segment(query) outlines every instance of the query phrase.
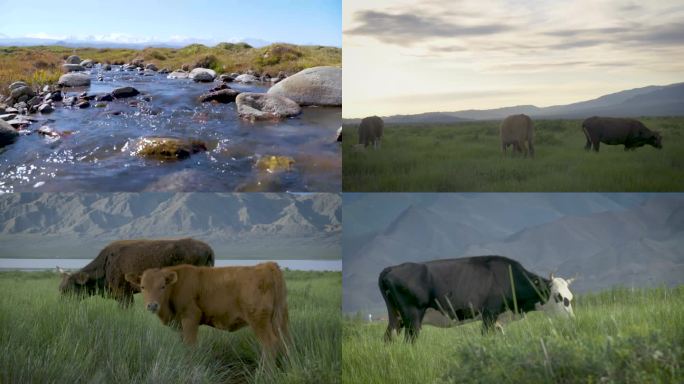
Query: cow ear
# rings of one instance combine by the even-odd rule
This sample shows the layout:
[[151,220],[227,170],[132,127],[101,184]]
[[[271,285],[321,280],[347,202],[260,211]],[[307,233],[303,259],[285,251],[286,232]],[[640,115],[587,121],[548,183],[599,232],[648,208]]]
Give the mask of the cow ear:
[[84,272],[79,272],[74,275],[75,277],[75,282],[80,285],[82,285],[86,284],[89,279],[89,275]]
[[178,277],[177,272],[173,271],[169,271],[165,276],[165,280],[167,285],[171,285],[177,282]]
[[127,273],[125,276],[126,281],[127,281],[135,287],[135,288],[140,289],[141,281],[141,275],[134,273]]

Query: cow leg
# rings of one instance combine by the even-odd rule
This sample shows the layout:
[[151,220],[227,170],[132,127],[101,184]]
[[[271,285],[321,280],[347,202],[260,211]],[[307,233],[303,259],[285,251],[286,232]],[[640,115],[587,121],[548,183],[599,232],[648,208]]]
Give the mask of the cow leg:
[[197,336],[199,324],[199,317],[193,314],[189,314],[181,320],[182,333],[182,337],[185,344],[190,345],[195,345],[197,340]]
[[401,316],[406,319],[406,323],[405,328],[406,328],[405,339],[406,342],[414,343],[419,335],[422,324],[422,320],[425,313],[425,309],[412,308],[407,310],[405,316]]
[[532,139],[529,139],[528,142],[529,153],[531,158],[534,158],[534,148]]
[[482,318],[483,324],[482,333],[483,335],[487,334],[490,330],[492,330],[495,324],[497,319],[497,315],[493,314],[494,313],[489,310],[485,309],[482,313]]
[[274,361],[277,355],[278,343],[278,338],[273,331],[273,327],[270,323],[270,316],[259,316],[259,318],[247,320],[250,326],[251,326],[261,346],[262,352],[262,362],[269,363]]

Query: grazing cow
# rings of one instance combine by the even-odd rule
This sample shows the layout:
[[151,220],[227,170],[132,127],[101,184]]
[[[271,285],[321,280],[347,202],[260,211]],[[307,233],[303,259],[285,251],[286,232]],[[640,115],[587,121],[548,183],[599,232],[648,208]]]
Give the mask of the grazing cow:
[[530,157],[534,157],[534,148],[533,144],[534,128],[533,123],[530,117],[524,114],[507,116],[501,123],[500,130],[501,146],[505,155],[507,147],[512,145],[515,153],[524,153],[526,158],[529,152]]
[[116,299],[122,306],[127,307],[133,302],[133,294],[139,291],[125,280],[126,273],[142,273],[145,269],[183,264],[190,264],[202,266],[214,266],[214,253],[210,246],[203,242],[189,238],[173,240],[125,240],[115,241],[106,246],[94,260],[77,272],[68,273],[57,267],[62,276],[62,280],[59,289],[62,294],[73,294],[90,295],[99,294]]
[[597,153],[599,151],[600,143],[611,145],[624,145],[624,150],[634,150],[638,147],[648,144],[658,149],[662,149],[662,138],[659,132],[649,130],[639,121],[634,119],[626,118],[592,117],[583,121],[582,126],[586,139],[585,149],[589,151],[592,147]]
[[381,139],[383,135],[384,123],[381,117],[375,116],[363,118],[360,124],[358,130],[359,143],[366,147],[371,143],[374,149],[379,149],[381,144]]
[[145,305],[148,310],[158,315],[163,324],[181,328],[183,341],[187,344],[195,344],[199,325],[206,325],[219,329],[234,331],[249,325],[253,330],[262,347],[262,356],[271,360],[280,352],[284,352],[289,339],[289,323],[285,281],[277,263],[268,262],[249,267],[224,267],[220,268],[198,267],[187,265],[149,269],[141,274],[130,273],[125,276],[127,280],[142,290]]
[[510,310],[520,313],[536,310],[561,313],[570,316],[574,316],[571,305],[572,295],[567,286],[573,281],[554,277],[546,279],[524,269],[518,262],[502,256],[480,256],[466,258],[438,260],[422,263],[406,263],[384,269],[379,276],[379,287],[388,309],[388,326],[385,333],[385,341],[391,341],[393,330],[399,334],[406,327],[405,340],[412,342],[417,338],[427,309],[431,308],[454,321],[462,321],[480,316],[483,322],[483,333],[491,329],[500,315]]

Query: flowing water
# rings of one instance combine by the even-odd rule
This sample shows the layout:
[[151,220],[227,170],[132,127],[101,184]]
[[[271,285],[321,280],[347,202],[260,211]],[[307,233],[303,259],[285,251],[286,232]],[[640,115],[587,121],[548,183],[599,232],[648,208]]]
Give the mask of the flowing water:
[[[96,68],[90,71],[91,87],[67,89],[65,98],[86,91],[90,94],[103,94],[124,86],[136,87],[142,94],[135,97],[107,102],[105,108],[95,108],[96,101],[91,101],[91,107],[86,109],[65,107],[58,103],[53,114],[32,116],[38,119],[17,142],[0,150],[0,192],[37,191],[251,191],[338,192],[341,187],[341,152],[334,135],[341,122],[341,108],[304,107],[301,116],[276,122],[247,122],[238,117],[235,104],[200,103],[197,97],[220,83],[196,83],[188,79],[167,79],[163,73],[145,77],[135,72],[118,71],[116,66],[114,71],[101,72]],[[135,143],[142,138],[152,136],[203,140],[207,145],[208,151],[195,154],[184,160],[167,162],[142,158],[135,154]],[[295,162],[290,171],[270,173],[259,169],[254,165],[261,156],[290,156]],[[263,83],[249,84],[229,83],[230,87],[241,91],[266,92],[269,86]],[[58,138],[40,135],[34,131],[44,125],[64,134]],[[100,72],[105,81],[96,81]]]

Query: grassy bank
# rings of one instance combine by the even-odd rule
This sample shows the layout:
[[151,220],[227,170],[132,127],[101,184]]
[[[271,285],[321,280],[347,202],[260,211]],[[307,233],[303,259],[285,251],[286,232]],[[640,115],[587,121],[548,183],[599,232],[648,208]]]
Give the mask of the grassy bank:
[[127,63],[136,58],[142,58],[147,63],[153,63],[159,68],[177,69],[186,64],[192,67],[199,66],[211,68],[220,73],[243,72],[250,69],[275,75],[280,71],[292,74],[306,68],[323,65],[340,66],[342,52],[341,48],[319,46],[301,46],[279,43],[260,48],[254,48],[244,44],[221,43],[213,47],[195,44],[178,49],[166,48],[147,48],[142,50],[126,49],[74,48],[55,46],[16,47],[0,47],[0,94],[7,94],[7,87],[11,82],[21,80],[37,86],[56,82],[61,74],[61,66],[67,56],[74,54],[83,59],[92,59],[98,62]]
[[505,327],[505,334],[480,335],[481,321],[448,329],[442,329],[426,326],[414,346],[399,342],[384,344],[382,337],[386,324],[345,321],[343,328],[343,383],[351,383],[637,383],[680,383],[684,381],[684,327],[684,285],[674,289],[614,290],[594,295],[579,296],[574,305],[576,317],[574,321],[551,319],[540,313],[530,313],[526,319],[511,323]]
[[200,326],[198,345],[193,348],[185,347],[176,332],[162,325],[156,316],[144,311],[139,294],[133,309],[121,310],[113,300],[93,297],[80,302],[59,297],[58,288],[59,278],[53,272],[4,272],[0,273],[0,344],[0,383],[118,382],[213,383],[332,383],[340,381],[340,321],[341,273],[286,271],[291,327],[295,347],[280,369],[267,370],[259,366],[259,347],[252,331],[247,328],[231,333]]
[[346,126],[343,147],[343,191],[350,191],[679,191],[684,190],[684,179],[680,177],[684,170],[684,118],[642,118],[647,127],[662,132],[664,149],[660,150],[647,146],[628,152],[621,146],[602,145],[599,154],[584,151],[585,138],[581,128],[581,120],[547,120],[535,121],[535,159],[504,156],[500,149],[499,122],[472,122],[456,124],[419,126],[413,125],[386,125],[381,150],[357,150],[352,146],[358,142],[355,126]]

